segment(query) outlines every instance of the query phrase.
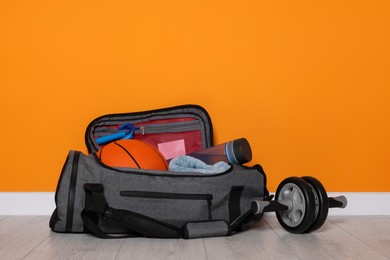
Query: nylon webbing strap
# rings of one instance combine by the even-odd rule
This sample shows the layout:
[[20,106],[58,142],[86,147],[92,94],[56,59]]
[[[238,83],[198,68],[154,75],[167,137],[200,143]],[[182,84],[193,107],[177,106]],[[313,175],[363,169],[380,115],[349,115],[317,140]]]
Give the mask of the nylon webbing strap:
[[229,199],[229,205],[228,203],[229,211],[229,223],[231,223],[235,220],[241,215],[240,202],[242,192],[244,187],[242,186],[233,186],[231,189]]
[[106,217],[105,213],[108,208],[108,206],[103,193],[104,189],[102,184],[86,183],[84,187],[86,193],[85,206],[84,210],[80,213],[83,220],[85,228],[89,231],[96,236],[100,238],[123,238],[134,237],[141,236],[138,234],[130,233],[117,235],[107,234],[99,227],[99,223],[101,219]]
[[176,227],[149,217],[131,211],[108,208],[105,214],[109,218],[115,220],[120,223],[145,237],[162,238],[178,238],[182,237],[182,232]]
[[[140,236],[162,238],[178,238],[183,236],[181,231],[176,227],[149,217],[127,210],[115,209],[109,207],[104,196],[104,189],[102,184],[89,183],[84,185],[84,187],[86,194],[85,207],[81,214],[85,227],[96,236],[102,238],[119,238]],[[113,235],[106,234],[99,226],[99,222],[101,219],[114,221],[129,230],[130,230],[129,234]]]

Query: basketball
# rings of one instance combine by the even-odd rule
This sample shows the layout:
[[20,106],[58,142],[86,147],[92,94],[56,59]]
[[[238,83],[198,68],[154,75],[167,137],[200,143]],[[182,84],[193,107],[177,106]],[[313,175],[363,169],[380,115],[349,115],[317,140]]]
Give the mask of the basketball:
[[98,158],[106,165],[113,167],[118,167],[133,168],[149,170],[168,170],[168,165],[166,160],[159,150],[153,146],[145,142],[133,139],[126,139],[124,140],[118,140],[110,143],[102,147],[97,153]]

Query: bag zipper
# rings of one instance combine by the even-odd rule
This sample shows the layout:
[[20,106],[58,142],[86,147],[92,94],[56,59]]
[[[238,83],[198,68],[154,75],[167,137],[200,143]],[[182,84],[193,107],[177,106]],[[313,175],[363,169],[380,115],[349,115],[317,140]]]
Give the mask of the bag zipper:
[[[201,130],[201,123],[196,120],[192,120],[194,121],[174,122],[162,124],[153,124],[143,125],[137,126],[137,122],[133,125],[136,126],[141,129],[135,131],[135,134],[139,134],[146,135],[144,134],[166,133],[170,133],[185,132],[192,131]],[[119,124],[123,124],[123,122],[119,123],[113,122],[112,127],[108,126],[101,127],[94,132],[95,137],[100,137],[109,134],[117,132],[117,127]]]
[[189,121],[172,123],[160,124],[152,124],[143,126],[139,126],[141,130],[136,130],[135,133],[144,135],[146,134],[165,133],[169,133],[184,132],[200,130],[201,125],[199,121],[195,120],[193,121]]
[[169,199],[190,200],[205,200],[207,201],[208,211],[208,220],[212,220],[212,216],[211,211],[212,201],[213,197],[212,194],[198,194],[170,193],[160,192],[138,191],[131,191],[127,190],[125,191],[120,191],[120,196],[125,197],[131,197],[161,199]]

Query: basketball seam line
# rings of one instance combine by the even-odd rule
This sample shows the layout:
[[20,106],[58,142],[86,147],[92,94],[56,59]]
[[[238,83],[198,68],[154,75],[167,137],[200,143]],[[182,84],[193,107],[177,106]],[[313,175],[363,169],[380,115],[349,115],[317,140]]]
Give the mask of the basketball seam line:
[[166,159],[164,158],[166,157],[162,157],[159,150],[150,144],[146,142],[144,143],[146,144],[154,149],[155,149],[159,152],[157,153],[159,157],[163,162],[165,166],[167,163]]
[[141,168],[137,161],[136,160],[128,150],[124,147],[116,142],[114,142],[114,143],[126,152],[131,158],[135,163],[137,165],[138,169],[142,169]]

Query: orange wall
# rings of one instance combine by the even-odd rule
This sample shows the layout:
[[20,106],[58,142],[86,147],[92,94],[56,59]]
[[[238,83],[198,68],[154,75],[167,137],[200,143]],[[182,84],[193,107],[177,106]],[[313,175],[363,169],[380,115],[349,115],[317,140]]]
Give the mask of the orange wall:
[[329,191],[389,191],[390,175],[389,151],[390,143],[390,9],[389,0],[301,1],[98,1],[0,0],[0,122],[0,191],[54,191],[61,168],[69,149],[86,151],[84,144],[84,130],[92,119],[105,113],[139,111],[189,103],[200,104],[212,115],[217,143],[244,136],[250,141],[254,155],[253,162],[261,163],[267,172],[269,188],[272,192],[283,178],[293,175],[313,175],[321,179]]

